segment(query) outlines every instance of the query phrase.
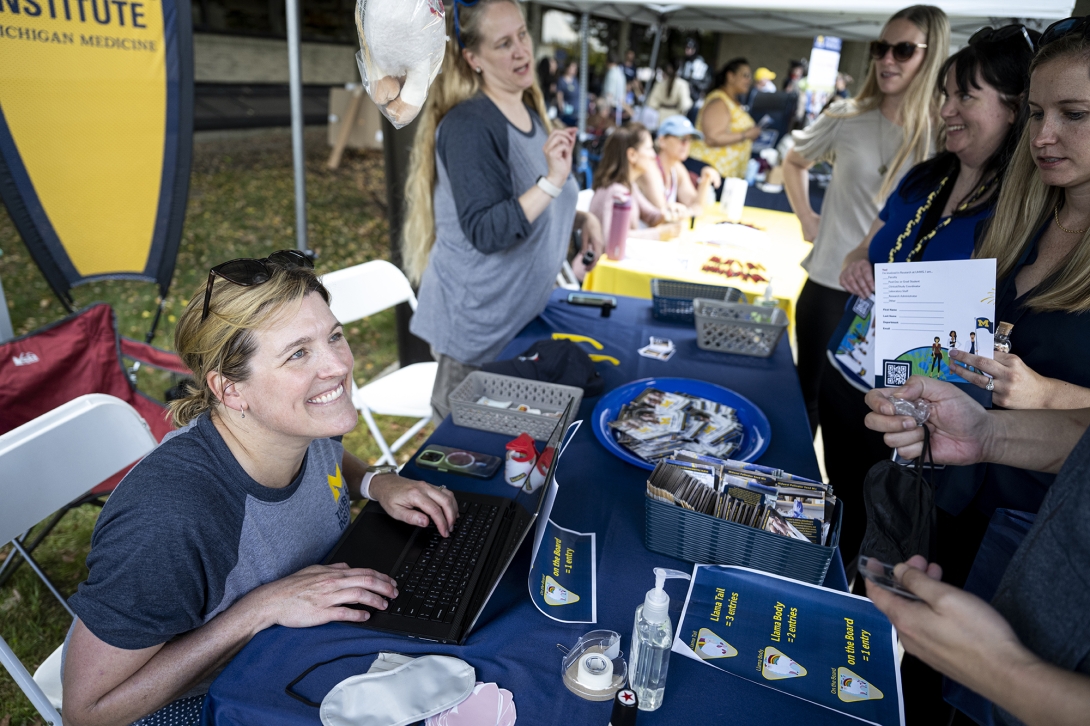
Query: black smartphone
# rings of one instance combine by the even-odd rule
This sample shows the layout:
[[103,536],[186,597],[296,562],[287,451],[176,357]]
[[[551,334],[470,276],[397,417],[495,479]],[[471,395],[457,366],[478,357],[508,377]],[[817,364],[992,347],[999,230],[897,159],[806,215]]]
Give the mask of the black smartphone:
[[440,471],[486,479],[491,478],[498,470],[502,462],[501,458],[476,452],[437,445],[429,445],[416,456],[416,462],[419,466],[434,469]]
[[617,301],[614,296],[575,292],[571,292],[567,298],[567,303],[575,305],[597,307],[617,307]]
[[907,599],[919,601],[920,598],[903,587],[894,577],[894,567],[876,559],[860,555],[858,565],[858,572],[865,578],[882,588]]

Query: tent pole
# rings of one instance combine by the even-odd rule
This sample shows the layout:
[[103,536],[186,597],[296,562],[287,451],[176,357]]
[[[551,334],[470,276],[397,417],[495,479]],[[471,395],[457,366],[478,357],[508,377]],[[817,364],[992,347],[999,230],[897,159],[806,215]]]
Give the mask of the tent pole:
[[587,105],[588,61],[588,37],[589,13],[585,11],[581,14],[580,23],[580,84],[577,114],[577,145],[573,159],[576,164],[575,170],[577,181],[580,173],[584,173],[584,179],[589,189],[590,170],[589,162],[584,144],[586,136]]
[[288,44],[289,79],[295,199],[297,250],[308,252],[305,177],[305,162],[303,137],[304,123],[302,104],[302,93],[299,14],[298,0],[285,0]]
[[15,337],[11,320],[3,288],[2,281],[0,281],[0,344]]
[[[658,56],[660,50],[660,46],[666,23],[665,17],[661,16],[656,26],[656,30],[650,58],[650,65],[652,72],[651,80],[645,90],[644,99],[648,97],[652,88],[656,81]],[[641,106],[643,105],[641,100]]]

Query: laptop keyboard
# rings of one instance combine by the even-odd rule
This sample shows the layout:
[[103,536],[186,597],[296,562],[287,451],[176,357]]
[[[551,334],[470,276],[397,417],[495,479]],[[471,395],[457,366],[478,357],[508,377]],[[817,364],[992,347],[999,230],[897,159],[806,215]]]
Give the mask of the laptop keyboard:
[[433,526],[423,533],[423,549],[413,548],[416,553],[415,561],[411,552],[394,575],[400,596],[389,602],[388,613],[446,623],[451,623],[465,592],[492,524],[498,513],[498,506],[471,502],[459,502],[460,515],[453,528],[449,538],[443,538]]

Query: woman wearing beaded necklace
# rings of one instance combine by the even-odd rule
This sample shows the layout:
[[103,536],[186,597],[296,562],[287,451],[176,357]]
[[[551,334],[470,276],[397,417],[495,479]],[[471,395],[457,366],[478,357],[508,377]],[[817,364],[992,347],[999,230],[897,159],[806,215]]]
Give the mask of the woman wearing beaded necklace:
[[[949,46],[949,22],[944,12],[935,6],[915,5],[894,13],[870,48],[872,61],[861,91],[856,98],[836,101],[807,128],[794,132],[795,146],[787,155],[783,166],[785,191],[802,227],[804,238],[815,246],[803,263],[809,276],[797,303],[798,371],[812,431],[818,426],[818,391],[826,363],[825,346],[836,327],[850,294],[840,287],[839,277],[845,255],[866,236],[884,201],[909,169],[932,155],[939,100],[935,83]],[[833,173],[819,216],[810,208],[808,168],[821,160],[833,161]]]
[[[997,30],[985,29],[973,36],[968,45],[943,63],[937,84],[945,98],[939,113],[946,131],[946,150],[910,170],[885,205],[864,241],[846,257],[839,284],[864,300],[874,292],[873,266],[877,263],[968,259],[972,256],[980,225],[993,215],[1001,179],[1019,138],[1027,74],[1037,33],[1014,24]],[[838,366],[829,365],[822,374],[819,403],[826,469],[838,495],[849,501],[841,532],[841,549],[846,560],[855,557],[866,523],[861,487],[870,467],[891,455],[880,435],[867,429],[862,421],[868,410],[863,393],[845,378]],[[864,376],[873,380],[874,371],[867,371]]]

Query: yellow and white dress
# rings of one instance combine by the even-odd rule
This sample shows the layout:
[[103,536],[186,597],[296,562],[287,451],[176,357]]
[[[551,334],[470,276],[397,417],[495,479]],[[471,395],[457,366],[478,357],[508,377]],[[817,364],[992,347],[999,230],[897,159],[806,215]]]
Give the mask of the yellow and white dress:
[[[724,146],[709,146],[703,141],[693,139],[690,151],[690,156],[711,165],[724,177],[732,177],[743,178],[751,155],[752,141],[747,139],[737,143]],[[754,120],[737,102],[732,99],[720,88],[708,94],[697,118],[696,127],[703,132],[703,120],[704,114],[710,104],[716,101],[726,104],[730,117],[730,133],[740,133],[752,128],[755,124]]]

